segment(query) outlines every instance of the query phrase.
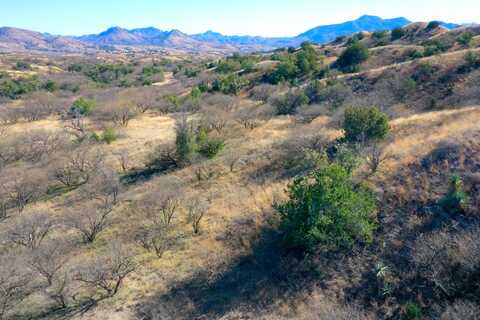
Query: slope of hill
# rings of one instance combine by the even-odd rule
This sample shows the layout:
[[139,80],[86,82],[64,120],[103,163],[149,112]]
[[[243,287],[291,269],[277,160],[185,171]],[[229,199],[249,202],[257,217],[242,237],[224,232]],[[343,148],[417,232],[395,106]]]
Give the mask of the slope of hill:
[[[80,320],[95,319],[137,320],[170,319],[254,320],[371,319],[477,320],[480,313],[480,27],[447,30],[420,23],[404,28],[402,36],[364,34],[329,44],[210,59],[196,54],[167,57],[162,53],[112,52],[90,55],[22,53],[0,55],[0,297],[2,304],[0,319]],[[136,36],[156,39],[162,46],[189,41],[180,31],[165,33],[150,29],[135,31]],[[351,69],[344,69],[336,63],[347,49],[362,46],[369,53]],[[309,250],[290,244],[308,239]],[[123,34],[123,30],[113,30],[114,38]]]
[[2,27],[0,30],[0,49],[27,50],[43,50],[66,51],[78,51],[85,50],[87,46],[86,44],[71,37],[57,36],[22,29],[7,27]]
[[405,18],[388,19],[384,20],[375,16],[365,15],[354,21],[349,21],[344,23],[317,27],[307,31],[299,36],[309,39],[311,41],[318,43],[325,43],[333,41],[339,36],[349,35],[358,32],[365,31],[370,32],[380,30],[392,30],[392,29],[405,26],[411,22]]
[[[7,50],[52,50],[75,51],[84,50],[88,47],[93,48],[99,48],[117,46],[155,46],[167,49],[202,51],[222,51],[226,52],[243,51],[267,51],[282,47],[296,47],[305,41],[322,44],[330,42],[339,36],[349,35],[357,32],[364,31],[390,30],[411,23],[406,18],[385,19],[374,16],[363,16],[356,20],[334,25],[320,26],[294,37],[280,37],[276,38],[255,36],[229,36],[211,31],[199,34],[189,35],[178,30],[164,31],[153,27],[141,28],[129,30],[119,27],[112,27],[98,34],[85,35],[76,37],[54,36],[48,34],[13,28],[0,28],[0,48]],[[459,26],[454,24],[442,23],[446,28],[453,28]]]

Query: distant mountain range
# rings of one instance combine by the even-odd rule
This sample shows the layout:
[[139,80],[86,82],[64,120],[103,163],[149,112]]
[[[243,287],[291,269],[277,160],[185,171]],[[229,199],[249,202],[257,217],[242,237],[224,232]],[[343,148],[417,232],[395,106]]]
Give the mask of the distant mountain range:
[[[339,36],[343,36],[362,31],[371,32],[381,30],[390,30],[407,25],[411,23],[408,19],[402,17],[393,19],[383,19],[379,17],[365,15],[356,20],[337,24],[316,27],[297,36],[278,38],[251,36],[227,36],[217,32],[209,31],[199,34],[189,35],[177,30],[165,31],[152,27],[128,30],[120,27],[113,27],[101,33],[75,37],[61,36],[56,36],[49,34],[8,27],[0,28],[0,50],[38,50],[75,51],[102,48],[116,46],[152,46],[170,49],[175,49],[193,51],[213,51],[217,50],[226,51],[244,51],[269,50],[281,47],[296,46],[305,41],[309,41],[321,44],[331,42]],[[443,26],[450,29],[459,27],[460,25],[442,22]]]

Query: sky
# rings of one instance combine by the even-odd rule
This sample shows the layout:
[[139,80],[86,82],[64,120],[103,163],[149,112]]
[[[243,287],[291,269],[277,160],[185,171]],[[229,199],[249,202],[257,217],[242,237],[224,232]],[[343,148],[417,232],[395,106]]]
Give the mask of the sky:
[[177,29],[190,34],[199,33],[211,30],[229,35],[294,36],[316,26],[342,22],[355,19],[364,14],[377,15],[383,18],[391,18],[403,16],[413,21],[424,21],[439,20],[458,23],[480,22],[478,14],[480,7],[479,0],[342,0],[181,0],[4,0],[0,0],[0,26],[7,26],[64,35],[80,35],[100,32],[112,26],[120,26],[128,29],[152,26],[164,30]]

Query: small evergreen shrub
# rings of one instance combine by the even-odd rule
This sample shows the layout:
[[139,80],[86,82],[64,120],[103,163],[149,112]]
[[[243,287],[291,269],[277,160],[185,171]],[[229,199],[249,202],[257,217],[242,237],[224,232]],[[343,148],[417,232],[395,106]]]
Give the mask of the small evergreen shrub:
[[473,34],[470,32],[464,32],[457,38],[457,42],[461,45],[465,47],[470,47],[471,43],[473,39]]
[[430,31],[435,29],[439,27],[440,26],[440,22],[438,21],[433,21],[429,22],[426,28],[427,31]]
[[423,314],[422,309],[418,304],[414,303],[408,303],[405,305],[403,319],[406,320],[420,320],[423,318]]
[[277,207],[281,220],[281,229],[284,233],[287,246],[304,250],[311,251],[318,247],[326,251],[351,248],[356,241],[368,242],[372,241],[375,224],[372,219],[372,214],[375,208],[375,201],[373,195],[367,190],[360,188],[355,188],[350,175],[343,167],[337,164],[331,164],[314,171],[310,175],[296,179],[288,188],[289,201]]
[[94,109],[96,105],[94,101],[82,97],[73,102],[73,103],[70,109],[70,112],[75,115],[75,114],[79,114],[85,116],[90,115]]
[[198,151],[199,153],[207,158],[211,159],[215,157],[224,149],[225,145],[224,140],[220,138],[206,138],[206,139],[199,147]]
[[345,72],[353,72],[357,70],[359,65],[369,59],[369,51],[367,47],[359,42],[355,42],[347,47],[340,56],[337,61],[336,64],[338,68]]
[[391,35],[391,40],[394,41],[398,40],[404,37],[406,33],[404,29],[402,28],[396,28],[392,30]]
[[448,193],[441,199],[439,203],[442,208],[446,211],[452,214],[458,214],[464,212],[468,204],[468,197],[463,190],[463,182],[460,177],[455,175],[450,178],[450,185]]
[[345,132],[345,139],[349,142],[365,142],[373,140],[381,140],[385,138],[390,129],[387,115],[383,113],[374,107],[350,107],[345,110],[343,128]]
[[113,128],[108,128],[104,130],[102,134],[102,139],[105,143],[110,144],[116,140],[117,140],[118,136]]

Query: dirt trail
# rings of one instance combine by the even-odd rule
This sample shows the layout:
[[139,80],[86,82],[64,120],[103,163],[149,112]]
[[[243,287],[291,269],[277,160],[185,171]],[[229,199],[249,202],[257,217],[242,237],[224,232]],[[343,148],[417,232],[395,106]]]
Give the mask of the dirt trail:
[[169,72],[165,73],[165,76],[163,81],[154,83],[151,85],[156,86],[164,86],[172,83],[177,80],[175,78],[174,80],[173,74],[172,72]]

